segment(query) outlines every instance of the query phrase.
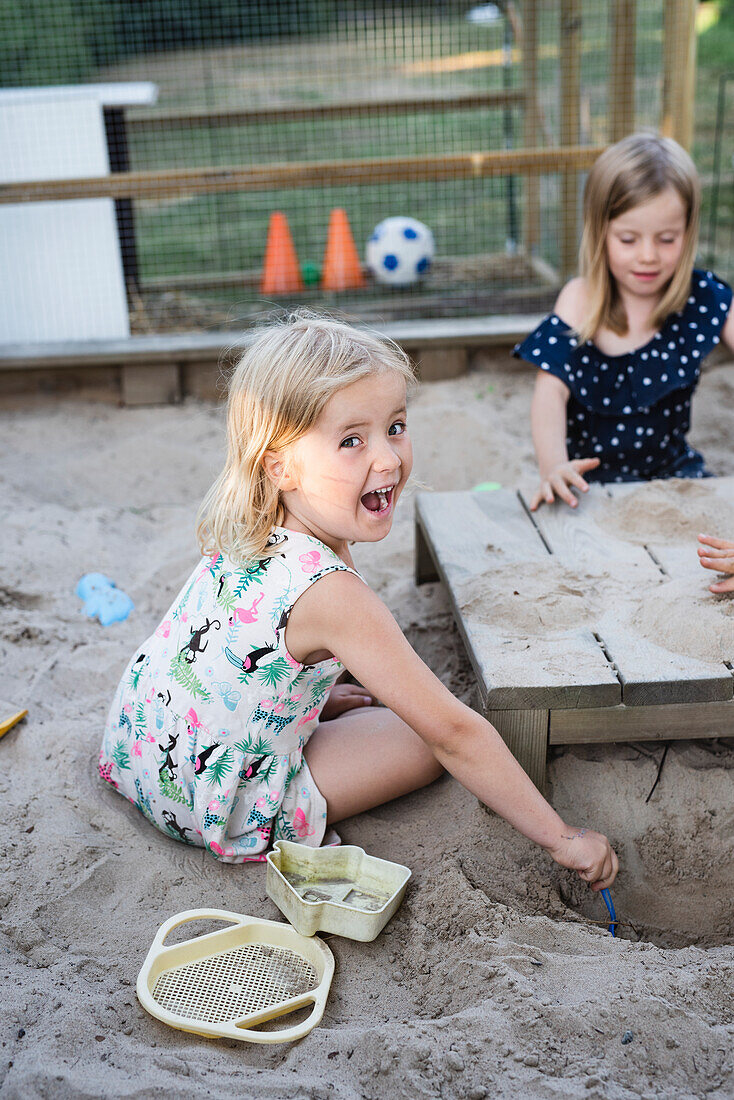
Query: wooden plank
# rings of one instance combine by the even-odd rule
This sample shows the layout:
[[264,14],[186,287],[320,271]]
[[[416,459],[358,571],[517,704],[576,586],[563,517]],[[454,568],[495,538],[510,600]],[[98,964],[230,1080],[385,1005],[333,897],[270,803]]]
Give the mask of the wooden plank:
[[539,790],[544,791],[546,784],[546,761],[548,740],[549,714],[547,710],[524,710],[488,710],[484,716],[497,730],[514,756]]
[[615,706],[621,702],[621,685],[591,630],[581,628],[527,637],[509,638],[470,617],[465,617],[462,632],[476,673],[484,706],[493,710],[540,708],[555,709]]
[[622,702],[628,706],[646,706],[664,704],[721,701],[731,699],[734,694],[734,678],[723,663],[711,663],[675,653],[633,633],[631,629],[618,623],[615,612],[611,611],[602,617],[596,628],[596,633],[616,668],[622,684]]
[[503,150],[431,156],[394,157],[346,161],[298,162],[255,166],[245,165],[116,173],[103,177],[9,183],[0,184],[0,204],[101,197],[158,199],[235,191],[263,191],[351,185],[372,185],[390,182],[498,177],[516,174],[551,174],[589,169],[605,146],[559,146],[547,149]]
[[734,736],[734,701],[702,703],[648,706],[642,707],[619,706],[580,711],[568,710],[550,712],[549,744],[596,743],[687,739]]
[[523,89],[509,89],[465,94],[445,93],[438,97],[417,97],[402,99],[373,99],[323,104],[275,106],[244,109],[240,107],[214,109],[204,108],[184,110],[147,110],[143,112],[126,112],[127,132],[171,131],[196,127],[222,127],[307,120],[312,121],[370,116],[381,117],[410,113],[455,111],[521,105],[525,99]]
[[636,0],[612,0],[611,19],[611,46],[609,91],[610,142],[616,142],[634,131],[635,108]]
[[[419,494],[416,500],[416,515],[440,576],[447,588],[456,622],[477,678],[483,706],[488,709],[522,709],[561,706],[613,706],[621,701],[620,684],[591,631],[585,628],[549,633],[541,627],[531,635],[508,633],[491,622],[492,576],[504,570],[505,578],[497,580],[497,596],[507,596],[507,573],[530,569],[534,575],[553,564],[545,546],[516,493],[502,490],[488,493],[447,493]],[[480,577],[485,597],[478,596]]]
[[[582,19],[581,14],[581,0],[561,0],[560,27],[560,78],[561,92],[560,115],[560,135],[561,145],[575,146],[579,143],[580,123],[580,72]],[[560,273],[563,280],[577,271],[579,242],[578,227],[578,178],[575,172],[567,171],[561,177],[560,202]]]
[[[631,584],[659,584],[661,579],[660,571],[642,546],[617,537],[599,523],[610,504],[605,486],[592,484],[587,494],[580,494],[577,508],[573,510],[561,502],[550,506],[542,505],[533,515],[534,521],[552,552],[570,569],[597,569],[606,573],[612,565],[624,570]],[[529,509],[529,501],[524,497],[525,504]]]
[[416,498],[416,510],[440,567],[449,574],[453,583],[490,573],[501,561],[547,561],[548,552],[521,505],[515,492],[507,489],[490,492],[447,492],[419,493]]
[[134,406],[178,403],[181,399],[180,371],[176,364],[134,364],[122,366],[122,404]]

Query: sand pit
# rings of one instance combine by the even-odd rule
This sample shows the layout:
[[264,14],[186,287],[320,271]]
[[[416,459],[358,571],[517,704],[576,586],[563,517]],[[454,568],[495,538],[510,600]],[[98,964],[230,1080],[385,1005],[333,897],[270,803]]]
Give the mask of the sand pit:
[[[2,413],[2,571],[0,575],[0,697],[16,698],[29,708],[29,719],[0,740],[0,794],[6,838],[0,872],[0,960],[4,997],[0,1034],[0,1095],[6,1100],[34,1097],[244,1097],[256,1100],[527,1097],[731,1097],[734,1086],[732,983],[734,976],[731,881],[734,834],[734,746],[720,741],[671,744],[659,785],[648,803],[663,745],[617,745],[555,752],[549,774],[552,799],[567,820],[606,829],[620,851],[623,868],[614,893],[623,938],[608,936],[603,904],[447,777],[425,791],[343,824],[343,838],[415,871],[405,902],[383,934],[371,945],[330,938],[337,969],[323,1023],[297,1047],[245,1047],[174,1032],[143,1013],[134,996],[134,980],[158,924],[185,907],[216,906],[276,919],[261,866],[229,867],[161,835],[96,776],[96,757],[108,701],[129,653],[154,625],[194,561],[193,519],[196,505],[222,459],[221,410],[189,402],[182,407],[143,411],[65,404]],[[507,370],[424,387],[415,397],[410,415],[418,478],[435,489],[464,489],[484,480],[533,487],[533,464],[527,423],[532,377],[510,363]],[[440,586],[412,587],[412,505],[406,497],[389,540],[359,550],[358,565],[388,603],[414,645],[455,693],[469,701],[474,682]],[[734,475],[734,365],[708,371],[694,407],[694,441],[718,474]],[[83,617],[73,591],[79,576],[90,569],[110,574],[137,604],[129,621],[105,629]],[[557,610],[509,568],[502,577],[504,622],[525,631],[553,628]],[[690,532],[725,521],[720,513],[709,515],[691,487]],[[660,630],[667,604],[663,599],[639,629]],[[583,614],[571,579],[562,600]],[[630,515],[622,510],[607,521],[629,531]],[[654,515],[653,498],[632,519]],[[651,537],[647,527],[633,533],[643,544]],[[701,571],[701,600],[710,578]]]

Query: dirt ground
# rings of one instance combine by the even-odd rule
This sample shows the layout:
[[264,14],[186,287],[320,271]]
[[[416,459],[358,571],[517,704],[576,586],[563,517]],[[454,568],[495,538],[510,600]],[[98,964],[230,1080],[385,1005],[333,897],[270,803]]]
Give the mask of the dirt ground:
[[[544,1098],[731,1097],[734,1093],[734,943],[731,869],[734,864],[734,742],[673,742],[660,783],[647,804],[663,745],[620,745],[557,750],[550,764],[550,797],[562,815],[608,832],[623,864],[614,895],[620,920],[644,913],[644,936],[628,926],[618,940],[606,932],[604,905],[451,779],[342,824],[342,838],[414,870],[405,901],[382,935],[369,945],[329,936],[337,970],[322,1023],[300,1044],[270,1047],[201,1038],[169,1029],[143,1011],[135,999],[135,979],[159,923],[182,909],[213,906],[277,920],[279,913],[266,895],[264,866],[226,866],[157,832],[97,776],[96,762],[107,705],[129,655],[155,625],[197,557],[192,525],[196,507],[223,458],[222,412],[216,407],[187,401],[183,406],[143,410],[65,403],[0,413],[2,539],[0,543],[0,695],[29,707],[29,718],[0,740],[0,795],[5,836],[0,875],[0,955],[4,1008],[0,1021],[0,1098],[118,1097],[379,1098]],[[419,482],[433,489],[464,489],[491,479],[509,487],[534,481],[528,418],[532,376],[509,361],[506,368],[424,386],[414,395],[409,416]],[[412,581],[412,500],[406,494],[388,540],[359,550],[358,565],[387,602],[419,653],[456,694],[469,701],[474,681],[440,585],[415,588]],[[709,369],[694,404],[693,441],[719,474],[734,475],[734,363]],[[73,589],[87,571],[105,572],[133,597],[136,609],[126,622],[104,628],[83,616]]]

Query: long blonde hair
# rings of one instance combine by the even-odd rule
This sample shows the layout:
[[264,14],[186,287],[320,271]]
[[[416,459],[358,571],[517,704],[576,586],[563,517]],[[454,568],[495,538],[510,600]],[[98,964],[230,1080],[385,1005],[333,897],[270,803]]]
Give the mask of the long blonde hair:
[[581,340],[590,339],[602,325],[620,336],[629,331],[626,312],[608,267],[606,245],[609,223],[630,209],[653,198],[671,185],[680,196],[686,210],[686,227],[683,248],[677,269],[665,290],[652,319],[653,328],[659,328],[669,314],[682,308],[690,292],[690,282],[697,245],[701,197],[699,178],[692,160],[683,148],[672,139],[652,134],[635,133],[607,148],[594,163],[587,178],[583,201],[583,230],[580,251],[580,272],[586,282],[586,298],[585,317],[578,330]]
[[415,379],[407,355],[393,342],[335,320],[301,310],[284,321],[268,325],[258,333],[238,363],[229,382],[227,414],[227,455],[225,466],[203,500],[197,519],[197,533],[202,553],[209,555],[222,552],[239,564],[269,555],[268,539],[274,526],[282,523],[284,512],[278,489],[264,470],[263,457],[267,451],[283,451],[312,428],[328,400],[335,392],[373,373],[394,372],[410,383]]

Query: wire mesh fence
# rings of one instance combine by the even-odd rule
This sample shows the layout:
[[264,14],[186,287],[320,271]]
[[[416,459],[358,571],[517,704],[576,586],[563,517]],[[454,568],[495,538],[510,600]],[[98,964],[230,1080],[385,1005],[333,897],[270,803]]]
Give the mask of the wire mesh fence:
[[[467,315],[544,307],[575,265],[583,174],[606,143],[635,128],[686,128],[685,110],[670,75],[686,72],[693,4],[686,0],[511,0],[472,7],[465,2],[339,4],[332,0],[53,0],[0,0],[5,32],[0,48],[1,93],[0,220],[9,249],[0,339],[33,340],[241,326],[276,304],[322,305],[364,319]],[[378,223],[395,216],[415,218],[432,232],[422,267],[414,247],[399,278],[385,266],[387,256],[401,265],[400,241],[373,247],[372,270],[365,265],[365,244]],[[292,288],[275,295],[262,280],[271,215],[285,213],[300,271]],[[330,214],[344,209],[362,268],[343,286],[323,277]],[[58,226],[75,209],[79,220],[72,232]]]

